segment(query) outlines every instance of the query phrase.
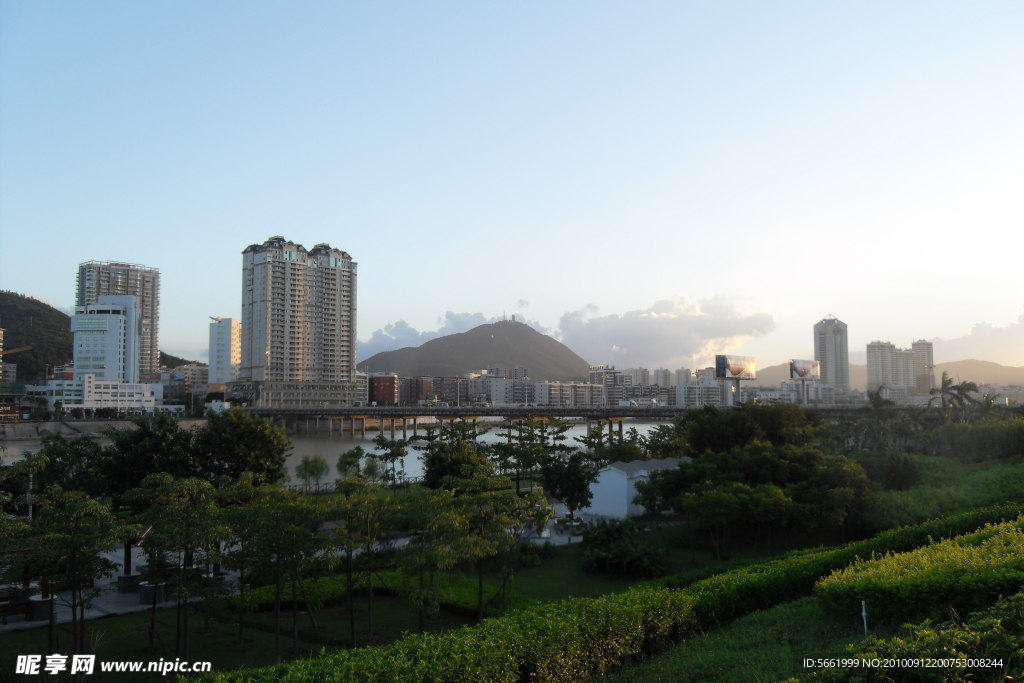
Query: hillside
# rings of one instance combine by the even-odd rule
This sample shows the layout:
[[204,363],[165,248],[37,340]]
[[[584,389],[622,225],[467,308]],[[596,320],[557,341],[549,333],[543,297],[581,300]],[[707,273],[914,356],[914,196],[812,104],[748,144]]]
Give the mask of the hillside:
[[185,365],[193,364],[205,367],[208,364],[197,361],[189,360],[160,351],[159,356],[160,360],[159,362],[161,367],[164,367],[169,369]]
[[584,381],[588,380],[589,364],[566,346],[522,323],[510,321],[500,321],[495,323],[481,325],[466,332],[445,336],[427,342],[418,347],[410,347],[379,353],[358,364],[359,371],[393,372],[401,376],[450,376],[479,371],[490,366],[527,367],[533,380],[573,380]]
[[[757,380],[750,383],[762,386],[780,386],[781,382],[789,380],[789,362],[757,369]],[[865,391],[867,383],[867,376],[866,365],[849,364],[851,389]]]
[[[936,364],[935,369],[936,384],[940,381],[943,371],[948,372],[955,382],[964,381],[972,381],[979,384],[1012,385],[1024,386],[1024,367],[1004,366],[994,362],[975,360],[964,360]],[[757,379],[753,384],[768,386],[778,386],[781,382],[789,380],[789,363],[757,369]],[[867,381],[867,372],[866,365],[850,364],[850,376],[851,388],[866,391]]]
[[33,349],[4,356],[5,361],[17,364],[17,381],[33,380],[44,376],[46,364],[51,367],[71,362],[73,358],[73,336],[70,330],[70,316],[38,300],[11,291],[0,291],[0,328],[4,329],[4,349],[8,350],[29,345]]

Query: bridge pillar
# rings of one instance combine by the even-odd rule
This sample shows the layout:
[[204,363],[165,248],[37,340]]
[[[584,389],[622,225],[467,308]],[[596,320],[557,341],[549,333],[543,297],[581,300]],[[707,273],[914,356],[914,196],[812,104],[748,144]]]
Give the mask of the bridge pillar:
[[320,416],[315,417],[315,432],[318,436],[319,432],[319,426]]
[[413,420],[413,431],[414,437],[418,436],[418,419],[414,417]]
[[395,418],[391,418],[390,424],[391,428],[391,439],[394,440],[395,438]]
[[407,440],[407,419],[404,417],[402,418],[403,422],[402,432],[403,440]]
[[618,426],[618,436],[620,444],[623,442],[623,422],[624,421],[620,420]]
[[472,421],[473,429],[473,439],[476,440],[477,434],[477,419],[473,419]]
[[608,424],[608,440],[607,442],[610,447],[613,443],[614,429],[613,421],[609,419]]
[[328,421],[328,427],[329,437],[333,437],[333,422],[334,422],[333,418],[329,418]]
[[[366,423],[366,418],[364,417],[360,419],[361,431],[361,437],[365,437]],[[353,439],[354,437],[354,418],[353,420]]]

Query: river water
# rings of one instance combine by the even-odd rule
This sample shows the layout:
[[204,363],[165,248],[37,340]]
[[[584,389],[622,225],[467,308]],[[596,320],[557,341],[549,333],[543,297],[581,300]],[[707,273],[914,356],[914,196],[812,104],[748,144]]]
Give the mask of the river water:
[[[301,462],[303,456],[322,455],[331,469],[326,481],[334,481],[337,462],[340,454],[359,445],[368,453],[378,452],[373,440],[377,432],[368,432],[365,437],[345,435],[340,435],[336,432],[332,435],[323,431],[319,434],[290,434],[293,448],[287,453],[286,466],[292,483],[300,483],[295,474],[295,466]],[[5,442],[6,451],[0,454],[5,464],[21,459],[28,453],[37,451],[42,447],[39,439]],[[406,477],[417,478],[422,476],[423,468],[419,452],[410,446],[408,455],[404,459],[404,469]],[[480,429],[493,426],[491,430],[478,437],[479,441],[490,443],[505,441],[508,428],[482,421],[477,424]],[[634,427],[641,435],[666,422],[645,422],[626,420],[623,425],[624,434]],[[571,427],[566,433],[568,444],[576,445],[575,438],[586,436],[586,421],[570,422]],[[400,426],[396,431],[396,438],[401,438]],[[412,437],[412,428],[410,424],[407,436]],[[386,429],[385,434],[390,437],[390,430]]]

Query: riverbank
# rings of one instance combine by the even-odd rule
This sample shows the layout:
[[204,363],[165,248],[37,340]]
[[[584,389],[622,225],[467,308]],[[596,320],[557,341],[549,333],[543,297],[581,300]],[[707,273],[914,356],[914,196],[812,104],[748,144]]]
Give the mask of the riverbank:
[[[73,420],[30,421],[6,422],[0,423],[0,442],[28,441],[40,439],[44,433],[58,433],[68,436],[79,436],[89,434],[99,434],[109,426],[117,429],[134,428],[135,424],[131,421],[126,419],[77,419]],[[195,426],[205,424],[206,419],[188,419],[179,421],[179,425],[184,429],[189,429]]]

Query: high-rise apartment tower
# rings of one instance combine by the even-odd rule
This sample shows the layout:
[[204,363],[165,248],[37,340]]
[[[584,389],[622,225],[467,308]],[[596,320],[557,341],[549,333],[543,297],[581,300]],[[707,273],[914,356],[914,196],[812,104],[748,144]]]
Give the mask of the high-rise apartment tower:
[[241,323],[238,319],[217,317],[210,325],[209,350],[209,363],[208,384],[223,384],[238,379],[241,360]]
[[136,264],[91,261],[80,264],[76,282],[76,308],[95,305],[101,296],[137,296],[141,323],[139,358],[139,372],[150,373],[159,371],[160,274],[158,269]]
[[821,380],[827,384],[835,387],[838,392],[850,392],[848,342],[847,325],[831,315],[829,316],[814,324],[814,359],[820,362]]
[[916,393],[921,394],[929,393],[935,386],[933,351],[933,343],[923,340],[919,340],[912,343],[912,349],[914,356]]
[[264,381],[296,381],[355,382],[356,336],[357,265],[348,254],[325,243],[316,245],[310,250],[276,235],[260,245],[251,245],[243,251],[241,380]]

